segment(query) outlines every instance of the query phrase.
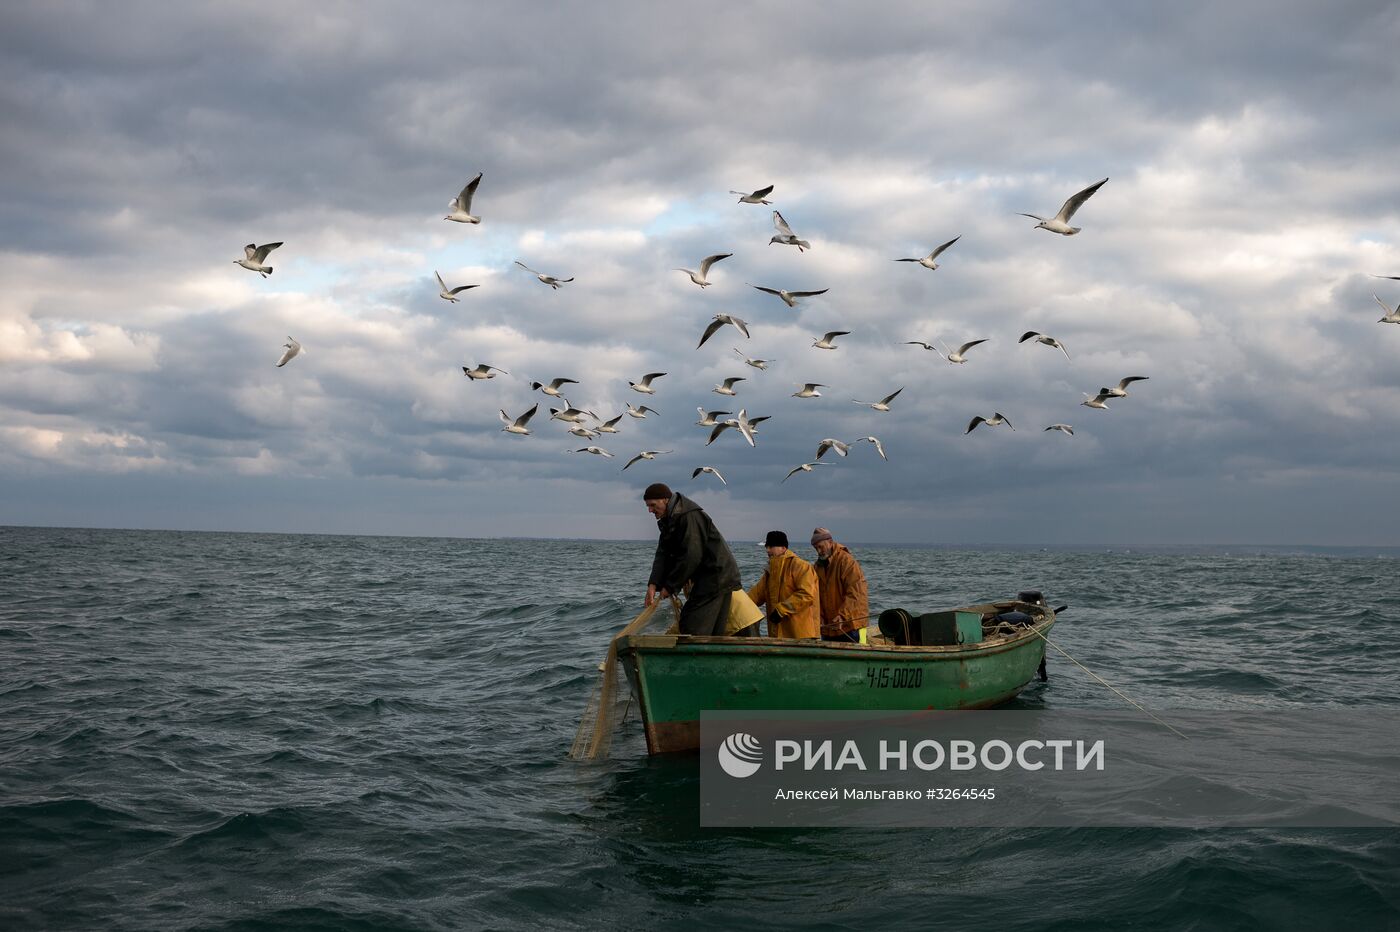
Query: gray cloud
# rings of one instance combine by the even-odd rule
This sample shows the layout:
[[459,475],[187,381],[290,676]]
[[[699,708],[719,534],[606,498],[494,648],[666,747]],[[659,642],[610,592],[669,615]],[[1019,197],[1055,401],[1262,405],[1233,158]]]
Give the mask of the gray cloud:
[[[5,215],[0,220],[0,519],[73,523],[61,483],[110,484],[115,502],[91,501],[91,523],[148,525],[130,483],[165,476],[191,498],[183,514],[231,515],[219,476],[272,528],[442,532],[432,508],[474,515],[470,533],[646,534],[631,487],[658,477],[702,493],[745,535],[819,507],[869,539],[1391,542],[1397,453],[1397,327],[1379,326],[1372,290],[1394,304],[1400,289],[1364,273],[1400,274],[1391,97],[1400,15],[1383,3],[1340,6],[1116,8],[1088,5],[731,6],[694,19],[664,8],[417,6],[407,15],[371,6],[304,7],[265,23],[221,7],[34,5],[0,13]],[[581,457],[529,379],[579,378],[569,399],[608,418],[641,401],[664,412],[600,440],[618,459]],[[1086,232],[1069,240],[1036,231],[1017,211],[1052,212],[1067,194],[1107,174],[1111,180],[1077,217]],[[756,449],[692,426],[696,405],[771,414]],[[776,483],[825,436],[883,439],[890,463],[863,444],[832,468]],[[724,192],[766,185],[812,252],[767,245],[771,215]],[[448,199],[479,170],[481,228],[442,222]],[[1083,395],[1126,375],[1152,376],[1104,413],[1078,406]],[[902,340],[991,338],[955,367]],[[233,266],[244,243],[281,240],[270,280]],[[324,482],[305,509],[259,508],[253,489],[304,488]],[[714,251],[732,252],[703,293],[675,271]],[[751,342],[725,331],[696,351],[704,325],[721,310],[751,321]],[[794,311],[745,285],[832,289]],[[892,263],[961,234],[937,272]],[[517,414],[540,401],[529,439],[500,433],[497,410]],[[435,268],[451,281],[481,283],[454,306],[436,299]],[[513,259],[578,280],[554,293],[512,265]],[[962,435],[969,418],[998,409],[1018,426]],[[1030,328],[1059,336],[1073,357],[1015,339]],[[484,361],[511,375],[469,384],[458,367]],[[702,461],[725,472],[728,490],[687,480]],[[666,370],[653,399],[628,391],[626,380]],[[283,370],[272,367],[288,332],[308,350]],[[850,404],[906,388],[887,416]],[[766,374],[741,366],[732,346],[778,360]],[[828,329],[851,330],[835,354],[809,348]],[[728,375],[749,375],[736,400],[709,391]],[[789,397],[809,379],[830,384],[820,400]],[[678,451],[620,472],[638,449]],[[1075,438],[1040,430],[1054,420],[1075,423]]]

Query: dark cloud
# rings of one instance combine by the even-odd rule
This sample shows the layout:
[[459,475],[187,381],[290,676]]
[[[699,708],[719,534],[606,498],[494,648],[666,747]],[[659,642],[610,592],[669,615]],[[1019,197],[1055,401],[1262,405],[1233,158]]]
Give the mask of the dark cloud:
[[[1112,8],[1089,4],[731,6],[701,14],[659,6],[306,6],[264,17],[222,6],[52,4],[0,13],[1,180],[0,415],[0,519],[73,522],[35,470],[58,470],[67,481],[134,489],[145,476],[181,477],[191,507],[243,527],[445,532],[435,508],[473,512],[475,533],[633,533],[621,518],[636,483],[659,477],[680,485],[700,462],[720,467],[731,487],[705,490],[748,536],[819,501],[864,540],[1213,540],[1382,541],[1395,508],[1363,494],[1394,485],[1398,327],[1379,326],[1372,290],[1394,304],[1400,290],[1363,272],[1398,273],[1392,92],[1400,14],[1384,3]],[[569,399],[611,418],[630,400],[664,412],[591,442],[567,436],[529,380],[578,377]],[[1017,211],[1052,212],[1069,192],[1107,175],[1111,181],[1080,213],[1084,234],[1067,240],[1037,231]],[[771,415],[754,450],[731,433],[707,448],[695,406]],[[891,451],[888,464],[863,443],[832,467],[777,484],[825,438],[873,434]],[[767,245],[771,215],[723,192],[766,185],[812,252]],[[448,199],[479,170],[481,228],[442,222]],[[295,486],[306,504],[233,519],[248,490]],[[244,243],[283,240],[267,281],[232,265]],[[1078,406],[1083,394],[1136,374],[1152,376],[1105,412]],[[989,336],[963,367],[901,342],[937,338],[948,344]],[[720,310],[750,321],[752,341],[724,332],[697,351],[699,333]],[[703,293],[676,271],[715,251],[731,252]],[[747,283],[832,290],[792,311]],[[893,262],[961,234],[936,273]],[[501,434],[497,410],[518,414],[540,401],[529,439]],[[438,300],[432,273],[482,284],[453,306]],[[554,293],[511,264],[515,259],[578,280]],[[91,506],[139,527],[149,498]],[[1014,341],[1027,328],[1059,336],[1073,357]],[[973,414],[1008,413],[1018,428],[963,432]],[[850,404],[907,387],[888,416]],[[272,366],[289,331],[307,347],[285,370]],[[665,370],[654,399],[627,390],[626,380]],[[470,384],[459,369],[483,361],[511,375]],[[357,516],[316,521],[340,496],[360,500]],[[765,374],[741,366],[733,346],[778,360]],[[829,329],[851,330],[836,354],[809,348]],[[709,391],[729,375],[748,375],[736,400]],[[828,383],[821,400],[790,398],[799,383]],[[593,442],[618,454],[608,460],[565,453]],[[638,449],[677,451],[621,472]],[[17,503],[50,495],[52,512]],[[242,477],[228,496],[213,477]],[[1074,438],[1041,429],[1067,420]]]

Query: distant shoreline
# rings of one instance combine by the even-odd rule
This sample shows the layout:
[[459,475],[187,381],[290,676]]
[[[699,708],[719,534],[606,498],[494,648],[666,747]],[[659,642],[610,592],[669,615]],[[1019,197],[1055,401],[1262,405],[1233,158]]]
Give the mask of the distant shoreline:
[[[902,542],[842,540],[852,546],[894,549],[975,552],[1045,552],[1068,553],[1099,552],[1107,554],[1202,555],[1237,556],[1400,557],[1400,545],[1236,544],[1144,544],[981,542]],[[646,544],[655,543],[651,538],[548,537],[509,535],[485,537],[368,533],[329,533],[298,531],[269,531],[28,525],[0,525],[0,535],[12,531],[82,531],[145,534],[193,534],[336,538],[364,538],[557,543]],[[743,538],[729,538],[732,545]]]

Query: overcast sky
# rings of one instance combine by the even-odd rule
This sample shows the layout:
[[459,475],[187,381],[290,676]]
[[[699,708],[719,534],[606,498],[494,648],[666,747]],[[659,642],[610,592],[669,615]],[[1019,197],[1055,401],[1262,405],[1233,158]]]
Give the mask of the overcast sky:
[[[1400,300],[1400,270],[1400,7],[1387,3],[997,4],[662,4],[290,4],[253,15],[237,4],[15,3],[0,10],[0,190],[0,524],[413,534],[644,537],[655,534],[639,491],[658,479],[698,500],[732,539],[827,525],[848,540],[982,544],[1400,544],[1400,327],[1376,321]],[[661,412],[592,442],[570,437],[529,382],[564,376],[570,401],[610,419],[629,401]],[[752,449],[732,430],[707,448],[696,406],[768,416]],[[1052,215],[1067,196],[1105,176],[1110,180],[1075,216],[1080,235],[1054,236],[1017,212]],[[811,250],[769,244],[772,211],[726,193],[771,185],[773,201]],[[814,457],[818,440],[879,436],[890,460],[863,442],[809,474],[783,475]],[[477,226],[444,222],[450,199],[478,171]],[[1079,406],[1085,396],[1128,375],[1147,376],[1106,411]],[[269,279],[234,265],[246,243],[276,242]],[[981,339],[962,366],[904,342]],[[829,292],[790,308],[746,284]],[[677,269],[725,251],[703,292]],[[695,348],[714,313],[748,320],[750,340],[729,327]],[[902,262],[958,235],[935,272]],[[453,305],[439,299],[435,270],[450,284],[478,284]],[[576,280],[553,292],[512,262]],[[996,412],[1015,425],[964,432],[972,416]],[[499,429],[539,401],[527,438]],[[1031,329],[1059,338],[1070,355],[1017,337]],[[461,365],[508,369],[493,381],[467,381]],[[628,381],[659,370],[654,397],[629,391]],[[827,330],[850,330],[833,353],[810,345]],[[856,405],[904,388],[887,414]],[[745,367],[733,349],[775,361],[766,372]],[[288,334],[306,353],[276,369]],[[820,399],[790,397],[806,381],[825,383]],[[742,374],[736,399],[709,389]],[[641,449],[671,453],[621,469]],[[617,457],[566,453],[595,442]],[[729,482],[689,475],[709,463]]]

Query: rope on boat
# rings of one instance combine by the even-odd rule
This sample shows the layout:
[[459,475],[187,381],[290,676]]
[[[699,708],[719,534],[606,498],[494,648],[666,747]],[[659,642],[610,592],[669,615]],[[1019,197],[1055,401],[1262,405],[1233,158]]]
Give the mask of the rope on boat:
[[1045,641],[1050,646],[1054,648],[1100,683],[1109,689],[1134,707],[1182,738],[1189,740],[1188,736],[1160,718],[1094,673],[1036,628],[1032,626],[1030,630]]
[[[623,698],[623,679],[617,663],[618,647],[624,638],[640,633],[651,621],[662,600],[656,599],[611,639],[604,662],[600,666],[599,679],[581,716],[579,726],[570,750],[570,758],[579,761],[606,758],[613,733],[630,706],[631,698],[630,689]],[[674,616],[679,619],[680,603],[673,597],[671,603]]]

